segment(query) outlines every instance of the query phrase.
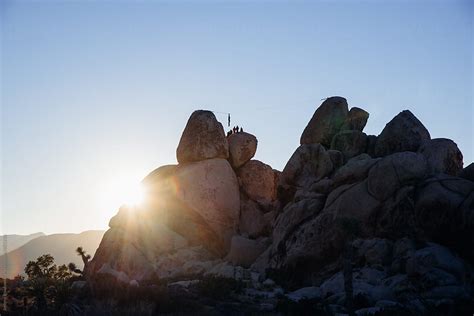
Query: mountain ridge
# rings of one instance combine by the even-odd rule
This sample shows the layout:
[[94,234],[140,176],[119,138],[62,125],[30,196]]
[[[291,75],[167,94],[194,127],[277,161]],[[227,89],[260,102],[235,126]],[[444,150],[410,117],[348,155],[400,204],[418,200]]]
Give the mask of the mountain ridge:
[[[104,230],[88,230],[80,233],[62,233],[38,236],[19,247],[10,251],[6,255],[8,260],[7,277],[12,278],[19,274],[24,275],[23,270],[27,262],[47,253],[51,254],[55,259],[56,264],[67,264],[73,261],[77,266],[82,266],[82,261],[75,252],[76,247],[82,246],[91,255],[95,252],[104,233]],[[0,271],[4,271],[5,253],[0,256]]]

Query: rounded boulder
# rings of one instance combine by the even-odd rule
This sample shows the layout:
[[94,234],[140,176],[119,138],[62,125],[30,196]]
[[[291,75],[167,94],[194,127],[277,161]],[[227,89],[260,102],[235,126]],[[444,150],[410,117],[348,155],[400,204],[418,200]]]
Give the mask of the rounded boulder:
[[254,135],[244,132],[239,132],[228,136],[229,152],[229,161],[233,168],[238,168],[243,165],[256,155],[255,154],[257,149],[257,139]]
[[222,124],[218,122],[214,114],[211,111],[199,110],[192,113],[187,123],[182,135],[176,152],[178,162],[181,163],[201,161],[207,159],[220,158],[227,159],[229,155],[228,143],[224,131]]

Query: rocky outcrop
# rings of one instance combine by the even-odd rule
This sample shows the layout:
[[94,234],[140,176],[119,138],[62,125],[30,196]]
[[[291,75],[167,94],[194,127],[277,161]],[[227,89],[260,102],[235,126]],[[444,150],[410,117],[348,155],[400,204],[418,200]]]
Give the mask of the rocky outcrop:
[[474,182],[474,163],[472,163],[466,167],[460,172],[459,176],[463,178],[471,181]]
[[318,143],[328,147],[330,147],[333,136],[340,131],[341,128],[346,121],[348,114],[348,108],[347,99],[340,97],[331,97],[326,99],[316,111],[301,135],[300,144],[314,144]]
[[461,171],[463,167],[463,157],[461,152],[454,141],[447,139],[439,138],[426,141],[422,143],[418,151],[420,153],[424,156],[427,161],[430,174],[436,174],[443,173],[454,176],[458,175]]
[[256,152],[257,148],[257,139],[254,135],[244,132],[240,132],[238,133],[234,133],[228,136],[229,152],[229,161],[233,168],[238,168],[253,158]]
[[371,195],[380,201],[384,201],[392,195],[403,186],[416,183],[418,181],[422,180],[427,174],[427,165],[426,161],[422,155],[410,152],[401,152],[385,157],[375,164],[370,170],[368,176],[368,189]]
[[[346,99],[339,97],[327,98],[316,112],[301,136],[301,144],[292,155],[281,173],[260,161],[252,159],[256,149],[256,137],[246,133],[236,133],[223,138],[223,129],[210,112],[198,111],[191,116],[178,148],[179,164],[160,167],[149,174],[143,181],[147,194],[145,203],[136,208],[124,207],[110,221],[110,227],[88,268],[92,276],[104,272],[127,284],[153,278],[174,278],[170,288],[190,288],[206,277],[231,278],[242,282],[244,289],[234,299],[241,303],[264,299],[266,305],[257,309],[258,313],[275,312],[278,300],[286,299],[285,304],[310,304],[324,307],[321,311],[332,313],[348,313],[344,283],[352,266],[353,298],[355,314],[429,314],[434,310],[448,310],[459,315],[474,308],[474,192],[473,163],[463,169],[462,153],[453,141],[446,139],[430,139],[430,133],[410,111],[403,111],[390,121],[378,136],[362,133],[370,114],[359,108],[349,110]],[[230,157],[225,153],[228,140]]]
[[424,140],[430,140],[430,135],[428,131],[420,121],[409,111],[405,110],[400,113],[389,122],[378,137],[375,147],[375,155],[378,157],[385,156],[396,152],[411,151],[416,152]]
[[311,185],[312,183],[320,180],[331,173],[333,169],[333,163],[328,153],[322,145],[318,144],[310,144],[306,145],[301,145],[295,152],[287,163],[281,174],[278,188],[280,197],[286,202],[292,198],[298,187],[303,187]]
[[228,159],[229,155],[229,149],[227,140],[221,123],[218,122],[214,114],[210,111],[198,110],[192,114],[187,123],[180,140],[176,153],[177,159],[179,163],[193,162],[207,159],[218,158]]
[[237,170],[237,174],[242,190],[253,200],[265,205],[265,204],[269,204],[276,200],[277,189],[277,185],[279,177],[279,173],[274,170],[269,166],[257,160],[251,160]]
[[362,109],[357,107],[352,107],[349,112],[346,119],[341,128],[341,130],[352,130],[363,131],[369,117],[369,113]]
[[331,144],[331,149],[337,150],[341,152],[346,160],[366,152],[367,144],[367,135],[364,133],[357,130],[348,130],[337,133],[333,138]]

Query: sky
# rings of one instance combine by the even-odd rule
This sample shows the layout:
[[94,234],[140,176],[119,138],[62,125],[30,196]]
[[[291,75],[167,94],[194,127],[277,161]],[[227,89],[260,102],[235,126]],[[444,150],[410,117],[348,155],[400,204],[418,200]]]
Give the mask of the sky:
[[[77,232],[93,229],[106,229],[109,220],[117,211],[124,185],[134,184],[159,165],[176,163],[175,151],[187,119],[194,109],[205,109],[231,113],[233,123],[256,135],[259,141],[256,158],[281,171],[299,143],[300,134],[323,98],[335,95],[346,96],[350,106],[362,107],[371,114],[364,132],[378,135],[388,121],[404,109],[409,109],[425,124],[433,137],[453,138],[463,153],[465,166],[474,160],[473,87],[473,5],[471,1],[288,1],[202,2],[100,1],[2,1],[0,5],[1,34],[1,233],[27,234],[41,231],[46,233]],[[227,117],[217,113],[217,118],[225,124]]]

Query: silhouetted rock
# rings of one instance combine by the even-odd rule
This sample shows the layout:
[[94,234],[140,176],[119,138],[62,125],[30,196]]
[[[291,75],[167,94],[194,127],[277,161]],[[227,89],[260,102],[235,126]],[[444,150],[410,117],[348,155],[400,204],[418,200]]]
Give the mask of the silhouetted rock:
[[324,147],[319,144],[310,144],[306,145],[302,145],[296,150],[287,163],[281,174],[280,183],[302,187],[310,184],[313,182],[317,181],[330,174],[333,169],[333,164],[329,155]]
[[182,135],[176,152],[178,162],[181,163],[192,162],[215,158],[220,158],[227,159],[229,156],[229,151],[227,139],[223,129],[222,124],[217,121],[214,114],[209,111],[199,110],[192,113],[187,123]]
[[471,163],[461,171],[459,176],[463,178],[471,181],[474,182],[474,163]]
[[336,185],[345,184],[349,184],[360,181],[366,178],[371,167],[380,160],[380,158],[376,159],[371,158],[368,154],[362,154],[348,160],[346,164],[336,171],[333,177],[333,181],[334,181]]
[[254,157],[257,147],[257,139],[254,135],[244,132],[240,132],[232,134],[228,137],[229,149],[229,160],[233,168],[238,168]]
[[367,142],[366,153],[372,157],[375,157],[375,148],[377,140],[377,136],[373,135],[368,135],[367,138]]
[[301,145],[306,144],[314,144],[319,143],[327,147],[330,147],[331,141],[335,134],[338,133],[345,122],[348,115],[348,105],[346,99],[341,97],[331,97],[326,99],[316,111],[303,132],[301,136],[300,143]]
[[[170,285],[176,295],[190,295],[191,284],[198,284],[203,277],[224,277],[240,281],[244,288],[233,300],[239,304],[264,300],[257,313],[275,311],[277,300],[287,291],[287,298],[296,304],[306,298],[327,312],[346,313],[343,262],[352,248],[354,303],[357,316],[370,313],[407,314],[427,314],[441,307],[460,315],[473,308],[472,289],[474,278],[474,168],[472,164],[462,170],[462,154],[453,141],[446,139],[430,139],[429,133],[420,121],[408,111],[403,111],[390,121],[378,137],[362,133],[369,114],[362,109],[353,108],[348,112],[346,99],[334,96],[326,100],[316,111],[301,137],[301,142],[281,173],[260,161],[250,160],[255,153],[256,138],[248,133],[229,134],[230,160],[226,161],[226,141],[222,128],[211,112],[197,111],[191,116],[177,151],[187,155],[178,165],[163,166],[150,173],[143,181],[147,194],[145,203],[134,209],[123,207],[110,222],[110,227],[89,266],[92,275],[101,271],[124,281],[134,280],[141,281],[155,276],[178,280]],[[183,150],[189,145],[190,151]]]
[[333,138],[331,144],[331,149],[337,150],[341,152],[346,160],[363,153],[366,151],[367,143],[367,136],[365,133],[355,130],[347,130],[337,133]]
[[408,110],[404,110],[392,119],[385,127],[377,139],[375,147],[375,155],[379,157],[388,155],[396,152],[411,151],[416,152],[423,141],[431,139],[428,131],[420,121]]
[[369,117],[369,113],[362,109],[357,107],[352,107],[348,113],[348,115],[346,119],[341,128],[341,130],[352,130],[363,131]]
[[437,175],[421,183],[418,190],[415,205],[417,225],[424,231],[424,234],[432,240],[439,242],[455,249],[474,260],[474,225],[474,182],[460,178],[443,175]]
[[455,176],[461,172],[463,165],[463,156],[456,144],[452,140],[440,138],[428,140],[423,142],[418,151],[420,153],[426,158],[430,173],[433,174],[443,173]]
[[411,152],[401,152],[390,155],[384,158],[375,164],[368,174],[368,189],[371,195],[381,201],[382,201],[393,195],[399,188],[405,185],[413,184],[425,178],[428,174],[427,163],[423,156],[419,154]]
[[344,163],[344,156],[342,152],[338,150],[330,149],[331,150],[327,150],[327,152],[330,158],[333,165],[333,169],[336,170],[341,167]]

